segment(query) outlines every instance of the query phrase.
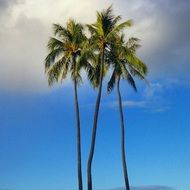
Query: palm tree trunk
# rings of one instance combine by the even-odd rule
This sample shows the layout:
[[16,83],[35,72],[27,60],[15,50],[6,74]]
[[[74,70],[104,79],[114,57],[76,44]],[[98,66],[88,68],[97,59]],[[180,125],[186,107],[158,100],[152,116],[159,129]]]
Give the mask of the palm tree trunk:
[[88,160],[87,171],[87,180],[88,190],[92,190],[92,163],[94,152],[96,137],[97,126],[99,111],[101,97],[102,89],[103,76],[104,60],[104,49],[103,49],[101,57],[100,73],[100,77],[99,79],[100,81],[98,91],[98,95],[96,101],[94,116],[93,128],[92,133],[91,144],[89,156]]
[[125,154],[125,133],[124,120],[122,107],[122,103],[120,91],[120,76],[117,80],[117,86],[118,102],[119,107],[120,119],[121,133],[122,137],[121,142],[121,147],[122,159],[123,171],[125,183],[125,188],[126,190],[130,190],[129,182],[128,177],[127,168]]
[[81,142],[80,125],[80,120],[79,105],[78,101],[77,86],[77,82],[75,77],[74,82],[74,86],[75,102],[76,118],[76,128],[77,134],[76,138],[77,142],[77,157],[78,173],[78,188],[79,190],[83,190],[82,174],[81,153]]

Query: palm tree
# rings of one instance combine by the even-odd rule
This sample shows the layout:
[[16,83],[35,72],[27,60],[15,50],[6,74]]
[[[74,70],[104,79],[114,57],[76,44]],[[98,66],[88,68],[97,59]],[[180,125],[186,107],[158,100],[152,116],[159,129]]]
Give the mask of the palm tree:
[[91,25],[87,25],[91,35],[90,41],[95,53],[99,52],[98,53],[98,57],[99,71],[96,77],[98,77],[98,93],[95,106],[94,118],[93,125],[91,143],[89,155],[88,159],[87,172],[87,176],[88,190],[92,190],[92,163],[94,152],[96,137],[97,125],[99,112],[99,108],[101,99],[102,88],[104,64],[105,60],[105,54],[106,50],[111,42],[113,42],[116,37],[119,33],[121,31],[126,27],[131,25],[131,20],[128,20],[122,23],[118,24],[118,23],[121,19],[121,16],[114,16],[113,13],[112,6],[111,6],[106,10],[101,11],[103,12],[97,12],[97,19],[95,23]]
[[83,189],[81,158],[81,145],[80,122],[80,118],[78,98],[77,90],[77,86],[82,79],[80,73],[81,69],[84,65],[80,58],[83,53],[85,46],[86,37],[83,31],[83,26],[71,19],[67,22],[66,27],[64,27],[58,24],[53,24],[54,33],[55,37],[50,37],[48,44],[49,53],[45,60],[45,71],[48,77],[48,82],[51,87],[55,82],[63,81],[62,80],[66,79],[68,73],[70,73],[72,80],[74,84],[74,97],[75,101],[76,119],[77,143],[77,154],[78,176],[78,189],[81,190]]
[[137,90],[136,85],[134,79],[132,78],[136,76],[141,79],[145,80],[145,76],[147,72],[147,68],[145,64],[135,55],[136,50],[139,46],[137,38],[130,38],[126,44],[124,40],[124,35],[120,35],[122,36],[118,39],[117,43],[111,45],[108,57],[108,59],[113,68],[113,71],[110,79],[108,83],[107,88],[108,93],[110,93],[113,89],[116,83],[117,88],[118,102],[120,116],[121,136],[121,145],[122,161],[123,171],[125,183],[125,188],[126,190],[130,190],[129,182],[128,177],[126,161],[125,152],[125,134],[124,119],[122,105],[122,100],[120,90],[120,80],[122,79],[127,80],[130,85],[130,87],[131,85],[136,92]]

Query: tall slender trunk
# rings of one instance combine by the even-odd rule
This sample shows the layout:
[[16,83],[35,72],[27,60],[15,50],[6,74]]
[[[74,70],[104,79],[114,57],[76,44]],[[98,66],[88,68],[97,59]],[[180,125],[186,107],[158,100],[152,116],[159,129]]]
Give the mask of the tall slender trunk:
[[96,101],[94,116],[93,128],[92,133],[91,144],[89,156],[88,160],[87,171],[87,184],[88,190],[92,190],[92,163],[94,152],[96,137],[97,126],[99,111],[101,97],[102,89],[103,76],[104,60],[104,47],[102,53],[101,57],[100,74],[100,79],[99,77],[100,82],[99,84],[98,93]]
[[125,154],[125,133],[124,120],[122,106],[122,101],[120,91],[120,77],[118,77],[117,82],[117,90],[118,98],[118,102],[120,117],[121,134],[122,135],[121,144],[121,150],[122,158],[123,172],[125,183],[125,188],[126,190],[130,190],[129,182],[128,177],[127,168]]
[[76,130],[77,136],[76,134],[77,146],[77,159],[78,175],[78,188],[79,190],[83,190],[82,174],[81,153],[81,142],[80,125],[80,120],[79,105],[78,101],[77,86],[77,82],[75,77],[74,80],[74,88],[75,102],[76,118]]

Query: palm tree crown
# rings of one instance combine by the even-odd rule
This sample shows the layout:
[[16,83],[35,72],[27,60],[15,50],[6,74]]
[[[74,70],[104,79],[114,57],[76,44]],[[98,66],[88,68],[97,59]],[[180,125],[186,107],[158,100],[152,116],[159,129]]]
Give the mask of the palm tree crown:
[[124,22],[120,23],[118,22],[121,20],[121,16],[115,16],[113,13],[112,7],[111,5],[108,9],[104,10],[101,12],[97,12],[97,19],[95,23],[90,25],[88,24],[87,23],[87,27],[91,35],[89,39],[89,46],[94,57],[87,69],[87,72],[88,78],[94,88],[98,88],[100,84],[101,67],[102,67],[103,77],[106,75],[106,72],[108,68],[108,65],[103,62],[102,63],[101,57],[102,59],[102,54],[106,53],[106,51],[110,45],[111,44],[118,38],[120,32],[127,27],[130,27],[132,24],[132,20],[128,20]]
[[118,22],[121,20],[121,16],[117,16],[113,15],[112,5],[108,9],[104,10],[101,12],[97,12],[97,19],[95,23],[87,26],[91,34],[91,42],[94,46],[100,50],[101,49],[106,48],[106,47],[110,42],[112,40],[117,36],[119,32],[123,30],[125,27],[133,25],[131,20],[128,20],[124,22],[119,24]]
[[141,79],[145,80],[145,76],[147,73],[147,67],[136,55],[136,49],[141,46],[138,43],[139,40],[136,38],[130,38],[126,43],[124,39],[124,34],[122,34],[117,40],[116,44],[111,44],[110,49],[111,50],[107,53],[106,60],[110,65],[113,69],[113,71],[110,79],[107,86],[107,91],[110,93],[113,89],[117,78],[122,78],[128,81],[131,87],[132,86],[135,91],[137,91],[136,85],[133,77],[137,77]]
[[45,70],[47,74],[48,78],[48,81],[50,86],[54,84],[56,82],[64,80],[69,72],[71,73],[71,77],[72,79],[76,78],[77,82],[81,81],[80,71],[83,65],[81,62],[77,64],[76,63],[80,56],[82,50],[83,50],[86,39],[86,37],[83,31],[83,27],[81,24],[77,23],[73,20],[69,20],[66,25],[66,27],[64,27],[58,24],[54,24],[53,26],[54,32],[55,37],[51,37],[48,43],[49,54],[48,55],[45,60]]

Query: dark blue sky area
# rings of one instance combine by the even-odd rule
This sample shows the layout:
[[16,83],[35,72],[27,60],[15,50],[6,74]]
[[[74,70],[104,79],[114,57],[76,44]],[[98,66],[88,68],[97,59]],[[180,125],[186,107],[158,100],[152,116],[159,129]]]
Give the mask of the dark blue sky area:
[[[27,187],[28,190],[53,189],[75,189],[76,181],[76,163],[75,130],[75,120],[72,88],[66,87],[49,92],[49,94],[35,95],[19,95],[1,94],[0,103],[0,123],[0,176],[2,188],[15,188],[19,190],[23,190]],[[160,95],[164,101],[168,106],[166,111],[155,111],[151,108],[126,106],[124,109],[126,124],[127,153],[129,173],[132,186],[151,185],[165,185],[175,187],[180,190],[189,188],[188,176],[190,170],[189,163],[190,155],[189,148],[190,144],[189,137],[190,132],[189,105],[190,88],[176,85],[167,89]],[[94,182],[97,189],[121,186],[122,182],[122,173],[120,159],[120,134],[118,109],[114,102],[117,101],[115,91],[109,96],[104,92],[100,115],[96,149],[93,167]],[[96,91],[88,90],[86,85],[79,92],[81,107],[81,112],[83,151],[83,167],[86,172],[86,161],[89,148],[90,136]],[[124,101],[127,100],[126,91],[129,91],[128,99],[135,98],[139,102],[140,95],[133,93],[131,89],[125,88],[125,82],[122,87]],[[86,176],[84,172],[84,180]]]

